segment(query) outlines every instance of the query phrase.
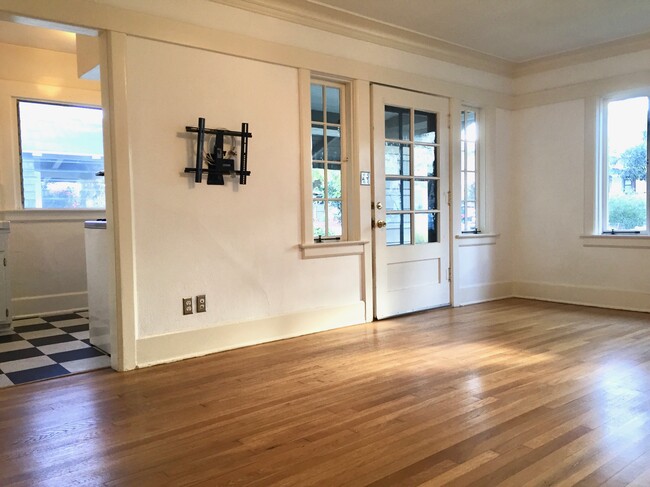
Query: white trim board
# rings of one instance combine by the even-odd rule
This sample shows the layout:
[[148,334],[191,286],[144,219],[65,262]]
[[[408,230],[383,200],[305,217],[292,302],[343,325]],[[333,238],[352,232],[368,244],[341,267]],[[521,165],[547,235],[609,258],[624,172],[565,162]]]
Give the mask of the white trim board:
[[252,321],[235,323],[203,329],[199,329],[138,339],[136,345],[138,368],[185,359],[233,349],[329,330],[365,322],[365,303],[360,301],[350,305],[333,308],[315,309],[282,316],[270,317]]
[[460,287],[456,290],[454,306],[463,306],[485,302],[510,298],[515,296],[513,294],[514,282],[493,282],[491,283],[479,284],[470,286]]
[[650,292],[613,289],[598,287],[536,282],[521,282],[514,282],[514,297],[597,307],[602,308],[644,312],[650,312]]
[[40,315],[55,314],[84,309],[88,309],[88,297],[86,291],[78,292],[55,294],[49,295],[33,296],[13,298],[12,303],[14,318],[15,319]]

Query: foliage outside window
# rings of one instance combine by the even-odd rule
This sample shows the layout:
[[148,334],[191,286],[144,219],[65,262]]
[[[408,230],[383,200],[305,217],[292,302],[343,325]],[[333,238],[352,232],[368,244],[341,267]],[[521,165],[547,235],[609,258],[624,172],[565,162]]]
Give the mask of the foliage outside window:
[[477,185],[478,187],[478,144],[479,140],[478,123],[478,109],[466,108],[461,111],[461,223],[461,231],[464,233],[479,233],[479,228],[478,224],[479,214]]
[[326,82],[313,82],[310,87],[311,103],[311,138],[312,184],[313,233],[315,239],[340,238],[344,237],[344,165],[346,150],[344,121],[345,113],[344,109],[345,89],[344,85]]
[[644,96],[610,101],[606,103],[606,114],[605,205],[603,228],[603,233],[648,233],[648,194],[647,190],[648,154],[648,128],[650,119],[648,97]]
[[102,122],[102,109],[96,108],[18,100],[18,108],[23,208],[28,209],[105,209],[105,189],[104,178],[95,174],[104,169]]

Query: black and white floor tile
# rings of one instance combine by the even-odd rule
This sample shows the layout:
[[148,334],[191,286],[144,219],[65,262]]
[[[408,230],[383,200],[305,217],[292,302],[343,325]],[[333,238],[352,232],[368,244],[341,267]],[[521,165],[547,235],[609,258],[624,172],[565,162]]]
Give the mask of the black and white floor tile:
[[102,368],[110,367],[110,357],[100,350],[89,344],[88,312],[79,312],[18,320],[13,321],[13,329],[0,333],[0,388],[12,385],[19,384]]

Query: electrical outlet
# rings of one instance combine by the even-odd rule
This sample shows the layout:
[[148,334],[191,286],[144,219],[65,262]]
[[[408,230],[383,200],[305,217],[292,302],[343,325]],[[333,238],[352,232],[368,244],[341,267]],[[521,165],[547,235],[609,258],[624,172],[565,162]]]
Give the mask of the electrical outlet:
[[206,295],[199,295],[197,296],[196,297],[196,307],[197,313],[207,312],[206,311]]
[[189,298],[182,298],[183,306],[183,315],[188,315],[193,313],[193,308],[192,299],[191,297]]

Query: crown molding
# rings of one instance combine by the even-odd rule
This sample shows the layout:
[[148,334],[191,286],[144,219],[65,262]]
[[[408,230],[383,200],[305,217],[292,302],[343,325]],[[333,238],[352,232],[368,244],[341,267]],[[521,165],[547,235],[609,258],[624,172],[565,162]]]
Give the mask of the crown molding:
[[506,60],[389,24],[377,21],[309,1],[299,0],[209,0],[213,2],[313,28],[428,57],[443,61],[512,78],[516,64]]
[[575,65],[596,61],[616,56],[628,54],[644,50],[650,49],[650,33],[628,37],[609,42],[587,47],[515,64],[513,72],[514,78],[518,78]]

